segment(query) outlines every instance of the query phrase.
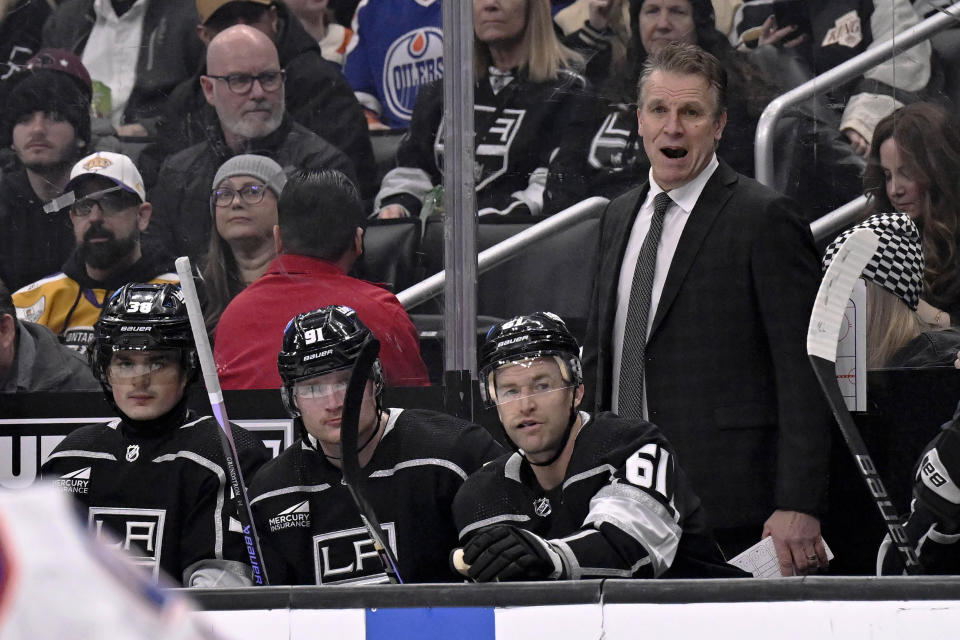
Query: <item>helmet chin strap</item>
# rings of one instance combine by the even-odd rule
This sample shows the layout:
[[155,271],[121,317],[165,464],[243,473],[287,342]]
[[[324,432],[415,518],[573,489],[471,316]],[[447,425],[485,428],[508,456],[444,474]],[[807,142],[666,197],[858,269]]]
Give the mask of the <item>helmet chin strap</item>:
[[524,454],[523,454],[528,463],[534,466],[543,467],[552,465],[562,454],[568,441],[577,417],[578,413],[576,409],[576,392],[572,400],[569,420],[558,447],[554,455],[547,462],[536,462],[532,460]]

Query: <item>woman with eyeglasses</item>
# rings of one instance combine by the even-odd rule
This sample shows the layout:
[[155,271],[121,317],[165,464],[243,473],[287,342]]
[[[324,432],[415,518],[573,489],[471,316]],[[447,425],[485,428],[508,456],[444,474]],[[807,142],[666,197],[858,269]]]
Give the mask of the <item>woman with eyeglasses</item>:
[[278,220],[277,202],[287,178],[281,166],[268,157],[243,153],[233,157],[221,165],[213,180],[210,207],[216,232],[211,234],[208,252],[201,274],[206,295],[204,308],[206,327],[212,332],[228,302],[251,282],[261,276],[276,254],[272,231]]

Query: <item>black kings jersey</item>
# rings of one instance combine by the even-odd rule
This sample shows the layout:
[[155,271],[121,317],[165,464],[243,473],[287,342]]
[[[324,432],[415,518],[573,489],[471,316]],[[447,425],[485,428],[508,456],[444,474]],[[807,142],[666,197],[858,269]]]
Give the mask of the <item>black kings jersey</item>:
[[[405,583],[463,580],[450,571],[447,557],[458,541],[451,513],[451,501],[468,475],[503,451],[483,428],[434,411],[390,409],[388,423],[369,463],[364,468],[364,493],[382,526],[398,562],[399,574]],[[268,572],[273,584],[331,584],[387,582],[372,543],[338,469],[309,443],[301,438],[261,470],[251,485],[251,505],[263,547]]]
[[656,427],[646,422],[621,418],[607,411],[592,417],[581,411],[583,426],[576,438],[563,483],[551,491],[542,490],[528,462],[518,453],[506,455],[487,465],[469,478],[454,500],[453,510],[461,542],[467,542],[476,532],[491,524],[510,524],[527,529],[555,544],[563,556],[568,578],[742,576],[747,575],[726,564],[706,524],[699,498],[693,493],[669,443]]
[[[63,491],[69,493],[87,507],[87,525],[98,537],[107,531],[106,541],[121,548],[156,579],[161,569],[177,583],[185,581],[196,563],[211,560],[249,563],[242,533],[230,530],[231,524],[238,530],[221,443],[222,433],[216,421],[209,416],[198,418],[190,412],[182,426],[153,433],[137,432],[120,420],[80,428],[68,435],[55,449],[41,469],[41,476]],[[247,481],[270,457],[269,450],[254,436],[235,424],[233,431],[242,470]]]

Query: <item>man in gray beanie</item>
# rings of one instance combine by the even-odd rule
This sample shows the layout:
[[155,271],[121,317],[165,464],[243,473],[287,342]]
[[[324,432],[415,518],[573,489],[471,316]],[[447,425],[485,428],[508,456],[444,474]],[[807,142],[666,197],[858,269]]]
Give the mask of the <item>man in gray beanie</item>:
[[3,172],[0,189],[0,277],[14,290],[58,270],[74,246],[74,239],[66,213],[44,214],[43,204],[61,193],[68,180],[71,167],[85,153],[90,141],[90,96],[70,73],[42,68],[20,72],[21,78],[11,89],[3,112],[0,145],[11,147],[16,157],[12,170]]

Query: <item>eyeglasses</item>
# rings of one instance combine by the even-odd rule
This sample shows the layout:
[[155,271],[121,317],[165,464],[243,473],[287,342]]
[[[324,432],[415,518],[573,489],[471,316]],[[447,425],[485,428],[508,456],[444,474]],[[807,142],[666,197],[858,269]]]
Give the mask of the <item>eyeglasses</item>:
[[97,205],[104,217],[108,217],[118,215],[133,206],[127,192],[119,185],[108,189],[90,194],[75,201],[71,206],[71,212],[76,217],[86,217],[92,213],[93,206]]
[[285,71],[281,70],[279,71],[267,71],[254,75],[240,73],[225,75],[209,75],[205,77],[225,81],[230,91],[236,94],[244,94],[250,91],[255,80],[259,83],[264,92],[272,92],[277,90],[283,85],[285,78]]
[[256,204],[262,201],[268,188],[264,185],[255,185],[251,184],[245,186],[238,190],[228,187],[221,187],[213,191],[211,198],[217,206],[225,207],[231,205],[238,194],[244,202],[251,204]]

